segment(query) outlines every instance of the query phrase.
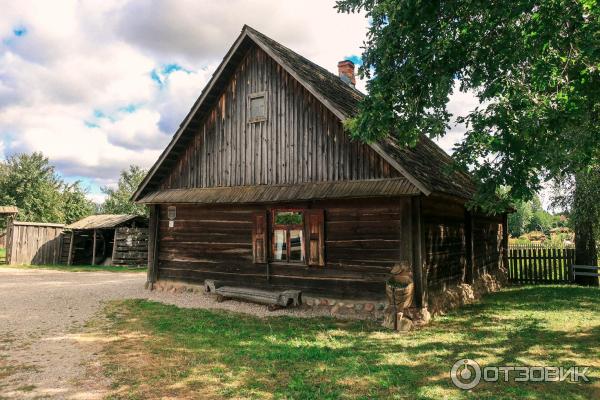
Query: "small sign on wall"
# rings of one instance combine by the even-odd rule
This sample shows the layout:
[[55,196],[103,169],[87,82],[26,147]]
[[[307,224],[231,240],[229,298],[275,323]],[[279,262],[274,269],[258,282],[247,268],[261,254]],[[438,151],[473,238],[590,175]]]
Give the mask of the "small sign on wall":
[[169,224],[169,228],[174,228],[174,224],[176,217],[176,207],[174,206],[169,206],[167,215],[168,213]]

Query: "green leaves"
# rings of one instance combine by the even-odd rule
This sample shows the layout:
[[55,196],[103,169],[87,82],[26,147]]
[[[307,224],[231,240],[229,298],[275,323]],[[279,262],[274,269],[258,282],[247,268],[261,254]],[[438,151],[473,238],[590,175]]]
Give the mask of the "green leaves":
[[481,102],[478,109],[470,111],[463,121],[468,125],[465,139],[455,148],[455,156],[481,183],[477,201],[486,208],[500,208],[503,204],[495,200],[500,185],[509,187],[508,198],[529,200],[544,181],[563,174],[576,173],[584,167],[600,164],[600,13],[596,0],[517,0],[492,2],[480,0],[462,0],[451,2],[432,2],[405,0],[339,0],[336,5],[340,12],[365,11],[371,22],[365,43],[361,73],[370,79],[367,84],[369,95],[362,104],[360,114],[346,125],[354,137],[371,142],[392,133],[407,145],[413,145],[422,133],[431,137],[444,135],[453,117],[447,110],[448,97],[457,89],[474,92]]
[[50,165],[49,160],[40,153],[21,154],[10,157],[5,164],[0,164],[0,205],[16,205],[19,209],[18,219],[24,221],[62,223],[71,223],[94,213],[95,205],[85,197],[87,193],[81,186],[78,181],[70,185],[64,182],[56,173],[54,167]]
[[148,211],[145,206],[136,204],[131,201],[131,197],[139,185],[146,175],[146,171],[138,166],[132,164],[128,169],[121,171],[120,177],[117,188],[103,187],[102,191],[108,196],[101,207],[103,213],[110,214],[120,214],[143,215],[147,215]]

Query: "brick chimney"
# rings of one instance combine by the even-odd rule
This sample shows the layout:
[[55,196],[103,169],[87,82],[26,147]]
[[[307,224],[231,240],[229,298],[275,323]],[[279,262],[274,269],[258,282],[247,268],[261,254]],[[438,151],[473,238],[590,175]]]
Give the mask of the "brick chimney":
[[353,62],[349,60],[345,60],[338,62],[338,73],[340,78],[346,83],[350,85],[355,86],[356,82],[355,75],[355,66]]

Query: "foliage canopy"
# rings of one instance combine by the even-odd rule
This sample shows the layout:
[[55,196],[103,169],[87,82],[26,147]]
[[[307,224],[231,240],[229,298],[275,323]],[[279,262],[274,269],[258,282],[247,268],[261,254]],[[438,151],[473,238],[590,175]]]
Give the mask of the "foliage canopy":
[[480,185],[476,202],[486,210],[506,205],[497,201],[499,187],[509,187],[506,199],[530,199],[546,179],[580,172],[598,165],[600,158],[600,11],[596,0],[508,0],[491,2],[482,0],[460,0],[449,2],[401,0],[338,0],[337,7],[340,12],[365,12],[370,21],[360,74],[368,79],[367,86],[369,94],[361,104],[361,113],[348,124],[354,136],[366,140],[375,140],[393,131],[405,144],[415,144],[421,134],[437,137],[444,135],[452,118],[447,108],[449,96],[456,90],[475,93],[481,104],[457,121],[467,125],[466,137],[455,149],[455,157],[462,166],[470,168]]
[[148,172],[136,165],[132,165],[127,169],[121,171],[117,188],[103,187],[102,192],[108,196],[102,205],[102,212],[108,214],[120,214],[143,215],[147,215],[147,210],[145,206],[136,204],[131,201],[132,196]]
[[63,181],[57,174],[47,158],[40,153],[18,154],[11,157],[4,163],[0,164],[0,205],[15,205],[20,209],[16,219],[35,222],[71,223],[95,213],[95,204],[86,198],[86,191],[79,182],[69,184]]

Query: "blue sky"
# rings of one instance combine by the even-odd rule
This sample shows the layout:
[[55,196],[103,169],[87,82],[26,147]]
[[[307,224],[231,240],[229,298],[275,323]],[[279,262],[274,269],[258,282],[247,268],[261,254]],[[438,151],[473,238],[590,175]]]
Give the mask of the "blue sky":
[[[272,0],[230,0],[226,2],[169,0],[150,2],[143,0],[65,0],[58,2],[24,0],[4,4],[0,20],[0,158],[23,152],[41,151],[56,165],[59,173],[69,182],[80,180],[89,188],[92,200],[103,201],[100,187],[117,183],[119,171],[132,163],[149,168],[160,154],[243,26],[249,24],[335,73],[338,60],[350,59],[359,65],[361,48],[368,22],[362,16],[338,14],[333,8],[334,1],[314,0],[295,2]],[[472,104],[470,96],[458,95],[451,108],[464,109]],[[462,131],[459,127],[441,143],[448,150]],[[364,90],[364,81],[356,85]]]

